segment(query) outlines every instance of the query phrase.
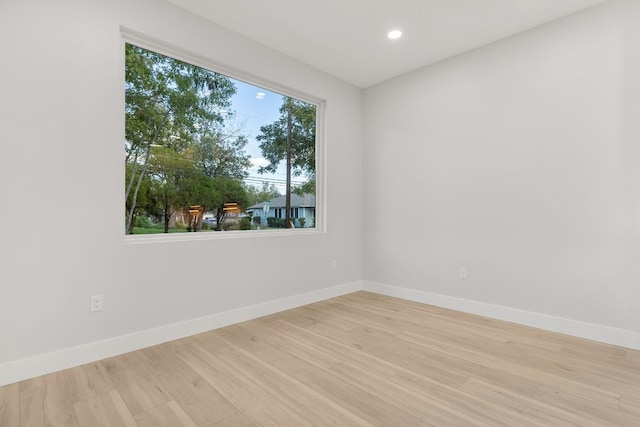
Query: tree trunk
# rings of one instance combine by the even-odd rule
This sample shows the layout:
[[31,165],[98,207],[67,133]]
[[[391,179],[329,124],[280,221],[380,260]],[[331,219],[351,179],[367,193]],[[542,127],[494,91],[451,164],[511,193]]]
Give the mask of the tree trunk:
[[170,213],[169,205],[167,201],[165,201],[164,212],[164,233],[169,233],[169,224],[171,216],[171,211]]
[[[167,119],[168,113],[165,113],[163,120],[159,124],[154,131],[154,134],[149,144],[145,158],[143,170],[141,172],[137,183],[134,191],[132,203],[130,212],[127,224],[127,229],[133,230],[133,214],[136,208],[138,192],[142,181],[148,169],[148,165],[153,144],[157,141],[160,130],[165,123]],[[132,234],[132,232],[128,234]],[[128,199],[128,193],[127,196]]]
[[138,154],[137,149],[136,151],[132,165],[129,178],[126,189],[125,201],[127,201],[129,198],[130,193],[137,173],[138,167]]
[[149,147],[148,151],[145,157],[145,164],[143,169],[140,174],[134,191],[127,225],[129,232],[129,234],[133,234],[133,225],[134,213],[136,208],[137,202],[137,198],[142,181],[147,171],[149,158],[150,157],[151,147]]
[[[139,166],[138,161],[139,149],[134,149],[134,158],[132,163],[132,167],[128,184],[127,185],[126,192],[125,201],[129,199],[129,197],[133,184],[135,181],[136,174]],[[151,145],[155,140],[157,138],[158,132],[155,132],[154,137],[154,141],[150,142]],[[151,123],[151,118],[149,118],[146,124],[148,128]],[[129,163],[129,155],[124,162]]]
[[[134,234],[133,225],[134,227],[134,222],[135,221],[131,220],[128,225],[127,230],[127,234],[131,234],[130,235]],[[130,212],[130,216],[133,218],[135,218],[134,211],[134,209],[133,208]]]
[[285,228],[291,228],[291,217],[290,213],[291,209],[291,165],[292,135],[292,122],[291,101],[289,98],[288,102],[287,117],[287,137],[286,180],[286,195],[285,210],[286,208],[285,217]]

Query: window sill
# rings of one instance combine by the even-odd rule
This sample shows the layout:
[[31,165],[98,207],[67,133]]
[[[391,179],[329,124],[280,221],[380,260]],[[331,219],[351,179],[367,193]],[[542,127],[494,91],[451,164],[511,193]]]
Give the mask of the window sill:
[[317,228],[269,230],[245,230],[223,231],[216,231],[173,233],[167,234],[163,233],[147,235],[142,234],[136,235],[123,235],[123,244],[130,245],[156,243],[196,241],[222,240],[233,239],[294,236],[306,236],[324,234],[324,232]]

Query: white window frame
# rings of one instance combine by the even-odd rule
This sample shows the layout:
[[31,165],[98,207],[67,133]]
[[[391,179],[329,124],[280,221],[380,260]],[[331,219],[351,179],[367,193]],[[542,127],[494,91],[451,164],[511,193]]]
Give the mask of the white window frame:
[[[210,58],[147,35],[126,27],[120,27],[121,38],[120,63],[122,92],[121,107],[122,126],[121,133],[124,139],[125,96],[124,92],[125,82],[125,47],[127,43],[162,54],[261,88],[311,104],[316,105],[316,141],[315,145],[316,169],[316,208],[315,228],[305,228],[266,230],[242,230],[210,232],[127,235],[123,229],[123,244],[136,244],[212,240],[236,238],[251,238],[326,234],[327,215],[326,198],[326,144],[325,135],[326,100],[259,77],[254,74],[241,71],[221,64]],[[121,173],[120,188],[124,189],[125,166],[124,158],[121,163]],[[121,191],[120,206],[124,207],[126,203],[124,191]]]

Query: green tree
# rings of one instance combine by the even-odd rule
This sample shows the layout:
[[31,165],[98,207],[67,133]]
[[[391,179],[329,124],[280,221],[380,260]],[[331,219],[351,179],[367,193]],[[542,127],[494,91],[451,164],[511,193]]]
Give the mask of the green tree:
[[244,125],[236,126],[230,129],[226,127],[218,126],[209,126],[203,134],[195,144],[196,152],[196,167],[200,169],[205,175],[213,178],[219,176],[231,178],[241,181],[248,175],[247,169],[251,166],[250,156],[246,154],[244,150],[249,140],[242,133]]
[[[250,157],[243,151],[249,140],[242,133],[244,127],[243,123],[236,125],[231,123],[232,113],[228,112],[225,127],[219,126],[210,126],[195,145],[195,166],[200,175],[199,179],[193,181],[196,185],[193,192],[196,203],[202,206],[205,212],[213,211],[216,217],[217,223],[216,229],[221,231],[228,216],[224,210],[224,203],[236,203],[243,208],[247,206],[247,192],[242,182],[248,175],[247,171],[251,164]],[[203,176],[208,182],[202,181]]]
[[220,176],[212,179],[212,186],[216,199],[211,199],[215,201],[215,206],[212,206],[216,216],[216,230],[220,231],[223,229],[225,222],[228,218],[228,214],[224,209],[224,205],[227,203],[237,203],[238,207],[243,211],[248,205],[248,196],[244,185],[237,180]]
[[[223,123],[223,118],[219,111],[230,106],[230,100],[236,89],[229,78],[219,74],[127,43],[125,50],[125,147],[127,168],[128,172],[125,190],[127,204],[126,208],[127,230],[131,232],[141,186],[149,170],[153,147],[160,146],[173,150],[175,156],[184,156],[211,126]],[[166,186],[166,195],[174,197],[173,192]],[[168,186],[170,181],[165,180],[164,184]]]
[[261,134],[257,136],[263,156],[270,163],[259,169],[259,173],[275,172],[281,161],[286,160],[286,209],[285,226],[290,228],[291,220],[290,215],[292,186],[291,185],[291,175],[299,176],[305,173],[313,184],[304,186],[306,190],[315,192],[315,174],[316,170],[315,155],[316,125],[316,106],[308,103],[288,97],[284,97],[280,112],[280,118],[273,123],[260,128]]
[[[228,176],[217,175],[204,167],[199,147],[195,145],[180,154],[168,147],[154,147],[153,154],[150,159],[150,170],[149,174],[155,184],[157,197],[161,204],[160,208],[163,212],[165,234],[169,229],[169,221],[176,209],[187,213],[191,207],[196,205],[201,207],[202,212],[215,211],[219,230],[224,224],[226,217],[223,204],[233,202],[243,207],[247,206],[247,193],[238,177],[245,173],[242,169],[236,170],[233,165],[242,164],[243,155],[228,157],[226,166],[224,161],[218,161],[221,169],[228,169]],[[202,216],[196,219],[189,214],[187,231],[198,231],[201,227]]]
[[153,189],[158,205],[158,209],[162,212],[162,216],[164,225],[164,232],[168,234],[170,220],[177,208],[184,208],[188,203],[189,196],[188,194],[191,189],[191,176],[197,172],[194,167],[193,150],[185,150],[178,152],[174,147],[154,146],[151,149],[151,154],[148,162],[149,170],[148,174],[151,178]]
[[250,206],[270,200],[277,197],[282,196],[274,183],[263,182],[261,188],[257,188],[251,185],[247,185],[246,189],[248,194],[248,206]]
[[[135,209],[131,209],[132,203],[131,196],[126,201],[126,212],[132,212],[134,220],[129,225],[128,233],[132,234],[136,216],[142,211],[148,214],[155,215],[157,203],[156,193],[153,187],[153,182],[147,175],[142,181],[139,188],[136,207]],[[131,165],[126,165],[125,176],[128,179],[131,173]]]

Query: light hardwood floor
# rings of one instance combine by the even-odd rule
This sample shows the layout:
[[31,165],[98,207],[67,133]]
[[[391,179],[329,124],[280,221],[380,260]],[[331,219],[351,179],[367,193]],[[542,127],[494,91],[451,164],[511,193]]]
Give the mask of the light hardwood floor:
[[453,311],[363,292],[356,293],[33,379],[0,388],[0,427],[128,426],[216,426],[380,426],[640,426],[640,352],[592,342]]

